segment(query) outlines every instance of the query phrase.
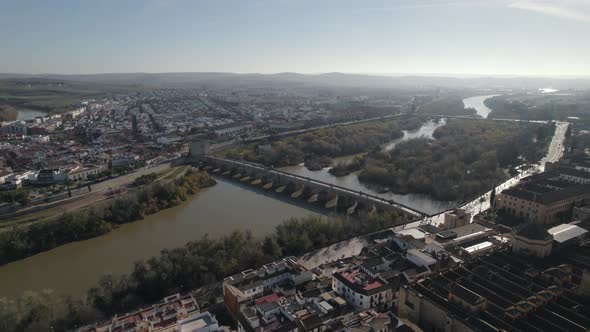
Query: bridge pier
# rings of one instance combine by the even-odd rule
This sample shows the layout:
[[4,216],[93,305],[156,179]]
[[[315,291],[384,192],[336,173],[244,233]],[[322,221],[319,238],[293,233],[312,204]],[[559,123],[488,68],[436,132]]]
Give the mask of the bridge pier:
[[318,201],[319,193],[314,193],[316,194],[313,194],[309,197],[308,202],[309,203],[314,203]]
[[337,207],[338,203],[339,196],[336,194],[331,195],[332,198],[328,197],[329,200],[328,201],[325,205],[325,206],[327,209],[331,209],[335,207]]
[[379,213],[395,210],[408,214],[416,218],[424,217],[423,213],[414,209],[374,195],[309,178],[287,173],[258,164],[207,155],[204,158],[204,169],[226,176],[257,186],[261,186],[265,190],[273,190],[278,193],[284,193],[289,195],[293,198],[303,198],[310,203],[318,203],[326,208],[339,210],[349,215],[357,214],[361,212],[366,213],[371,217]]
[[367,212],[367,215],[370,217],[374,217],[377,213],[377,209],[375,205],[373,205],[371,209]]
[[353,205],[348,208],[346,213],[349,215],[350,215],[354,214],[358,205],[358,203],[356,200]]
[[305,186],[301,185],[291,194],[292,199],[293,198],[298,198],[302,195],[305,188]]

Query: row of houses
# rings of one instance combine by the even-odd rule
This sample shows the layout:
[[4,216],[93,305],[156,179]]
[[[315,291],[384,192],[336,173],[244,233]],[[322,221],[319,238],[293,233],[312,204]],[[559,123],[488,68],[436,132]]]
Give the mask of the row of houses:
[[534,253],[522,250],[518,229],[491,223],[477,217],[470,223],[471,215],[461,210],[448,212],[444,222],[439,225],[422,225],[405,229],[389,230],[368,236],[369,244],[357,255],[327,262],[309,269],[304,267],[305,261],[289,257],[254,270],[248,270],[226,278],[223,285],[225,307],[238,322],[238,331],[421,331],[429,330],[462,331],[547,331],[557,325],[556,331],[582,331],[590,325],[590,308],[585,308],[579,294],[590,294],[590,243],[585,240],[590,222],[576,222],[558,225],[549,229],[550,241],[560,249],[551,251],[544,261],[529,259]]
[[[509,245],[509,240],[501,236],[489,226],[467,222],[456,228],[444,229],[429,225],[394,232],[389,230],[372,236],[371,243],[360,254],[325,263],[308,270],[294,257],[288,257],[255,270],[247,270],[226,278],[223,283],[224,301],[227,310],[238,322],[238,331],[420,331],[416,323],[397,315],[396,310],[399,304],[399,293],[401,285],[415,283],[430,275],[440,273],[478,257],[492,253]],[[454,211],[450,217],[465,216],[464,211]]]
[[87,106],[84,106],[73,109],[62,114],[57,114],[41,116],[25,121],[21,120],[2,122],[0,125],[0,135],[17,136],[38,135],[53,131],[59,127],[62,127],[63,121],[74,120],[84,114],[87,110]]
[[60,168],[47,168],[36,171],[28,171],[17,173],[7,170],[0,173],[0,189],[6,190],[20,188],[27,181],[32,184],[45,184],[64,183],[70,181],[78,181],[90,178],[108,170],[108,164],[99,164],[97,165],[91,164],[79,165],[70,169]]
[[505,213],[517,218],[545,225],[551,225],[560,221],[576,207],[590,205],[590,172],[586,166],[585,162],[548,163],[546,172],[528,177],[522,180],[518,186],[504,190],[495,197],[494,208]]
[[113,317],[111,320],[79,328],[77,332],[223,332],[224,330],[219,324],[214,316],[206,311],[201,313],[197,300],[190,294],[182,294],[178,293],[166,297],[159,302],[150,306],[136,310],[136,311]]

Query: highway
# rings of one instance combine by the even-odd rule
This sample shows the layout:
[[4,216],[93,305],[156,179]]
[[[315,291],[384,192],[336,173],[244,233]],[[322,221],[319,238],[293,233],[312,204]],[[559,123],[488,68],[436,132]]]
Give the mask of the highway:
[[567,131],[569,124],[568,122],[557,122],[554,137],[549,147],[547,155],[543,158],[539,167],[539,171],[545,171],[545,164],[548,162],[553,162],[557,161],[562,157],[564,149],[563,143],[565,139],[565,135]]

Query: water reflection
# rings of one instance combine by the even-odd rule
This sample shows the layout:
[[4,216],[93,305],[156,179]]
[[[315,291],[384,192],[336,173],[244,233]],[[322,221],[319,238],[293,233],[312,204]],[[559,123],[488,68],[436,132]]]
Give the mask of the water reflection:
[[463,98],[463,102],[465,106],[465,108],[474,108],[476,111],[477,115],[481,116],[483,118],[487,118],[489,114],[493,111],[485,105],[484,101],[492,97],[499,96],[497,95],[486,95],[482,96],[476,96],[464,99]]
[[17,116],[17,120],[22,121],[35,119],[37,117],[42,117],[47,115],[47,113],[41,111],[33,110],[22,109],[17,111],[18,112]]
[[[354,190],[361,191],[382,197],[410,207],[428,214],[434,214],[452,208],[457,203],[446,201],[440,201],[433,199],[427,195],[417,194],[409,194],[403,195],[389,192],[383,193],[378,190],[360,182],[358,178],[358,173],[353,173],[346,176],[336,177],[329,173],[329,167],[318,171],[310,171],[302,164],[295,166],[284,167],[280,169],[286,172],[345,187]],[[404,131],[404,137],[392,141],[384,145],[383,149],[389,151],[401,142],[420,137],[432,138],[435,130],[446,123],[444,119],[438,122],[430,121],[423,124],[421,128],[411,131]],[[349,160],[355,157],[353,156],[335,158],[335,162]]]
[[162,249],[179,247],[189,241],[201,238],[205,234],[212,236],[220,236],[228,233],[235,229],[250,230],[257,236],[268,234],[285,219],[318,214],[318,212],[277,199],[275,195],[267,196],[263,191],[255,191],[251,187],[238,185],[218,178],[218,184],[199,193],[194,199],[180,206],[149,216],[144,220],[124,225],[110,233],[93,239],[68,244],[46,252],[15,262],[0,267],[0,296],[16,296],[27,290],[39,290],[50,288],[66,294],[75,295],[83,294],[87,289],[95,284],[100,276],[108,273],[119,274],[129,272],[134,261],[151,257],[158,254]]

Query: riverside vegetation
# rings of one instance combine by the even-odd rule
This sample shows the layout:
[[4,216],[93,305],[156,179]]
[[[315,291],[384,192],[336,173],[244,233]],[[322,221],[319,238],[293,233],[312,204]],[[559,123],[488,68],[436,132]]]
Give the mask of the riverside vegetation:
[[278,167],[297,165],[304,162],[306,167],[314,171],[331,165],[331,158],[366,152],[371,148],[403,136],[402,130],[418,129],[422,123],[420,119],[413,117],[379,122],[370,122],[344,126],[326,128],[270,142],[267,149],[260,148],[261,145],[247,145],[243,147],[228,149],[222,153],[225,157],[259,163],[267,166]]
[[[116,226],[142,219],[147,215],[178,205],[196,193],[201,189],[215,184],[215,180],[205,172],[191,170],[184,175],[172,182],[164,184],[157,182],[140,187],[137,191],[116,199],[106,207],[91,207],[79,211],[66,213],[59,217],[51,220],[35,223],[27,227],[15,227],[10,230],[0,233],[0,265],[30,256],[40,252],[46,251],[66,243],[88,239],[108,233]],[[151,180],[153,176],[143,176],[142,181]]]
[[484,122],[476,120],[451,120],[448,124],[437,129],[434,134],[436,140],[418,139],[402,142],[389,152],[379,151],[367,156],[359,179],[364,182],[386,187],[397,193],[424,193],[440,200],[465,200],[476,196],[488,190],[498,183],[507,178],[506,170],[514,171],[514,167],[524,163],[531,163],[540,160],[545,154],[555,129],[555,124],[520,123],[516,122]]
[[576,91],[569,91],[568,93],[562,94],[552,94],[542,95],[528,94],[500,95],[484,100],[485,105],[493,110],[488,117],[492,118],[524,119],[529,120],[567,120],[569,116],[584,119],[590,119],[590,94]]
[[0,299],[0,330],[5,332],[51,330],[62,331],[110,317],[116,313],[127,312],[143,304],[156,301],[165,296],[180,291],[188,291],[221,280],[227,276],[249,268],[255,268],[284,256],[299,255],[360,235],[382,230],[404,222],[408,216],[404,214],[393,213],[366,220],[351,218],[346,220],[315,217],[288,220],[276,227],[273,233],[263,238],[255,238],[249,231],[235,231],[228,235],[217,238],[204,237],[179,248],[162,250],[160,256],[136,262],[131,273],[120,276],[106,275],[101,278],[96,286],[89,290],[86,298],[78,299],[62,296],[51,291],[35,292],[27,292],[17,299]]
[[[524,163],[537,162],[545,154],[555,128],[554,124],[507,122],[489,122],[467,119],[452,119],[444,126],[437,128],[434,134],[435,140],[420,138],[402,142],[390,151],[383,151],[381,144],[403,136],[402,130],[418,129],[422,123],[416,116],[379,123],[366,123],[320,130],[275,141],[263,149],[254,145],[250,145],[225,151],[225,156],[277,167],[304,163],[307,168],[313,170],[329,166],[333,163],[330,158],[362,153],[367,153],[349,161],[336,163],[329,171],[333,176],[343,176],[359,171],[359,181],[384,188],[399,194],[419,193],[428,195],[437,200],[450,201],[463,201],[483,193],[515,172],[515,167]],[[463,101],[451,99],[446,102],[456,104],[456,109],[463,108]]]
[[418,108],[417,113],[427,115],[436,115],[459,116],[476,116],[476,110],[472,108],[465,108],[462,96],[447,96],[430,102],[423,105]]

